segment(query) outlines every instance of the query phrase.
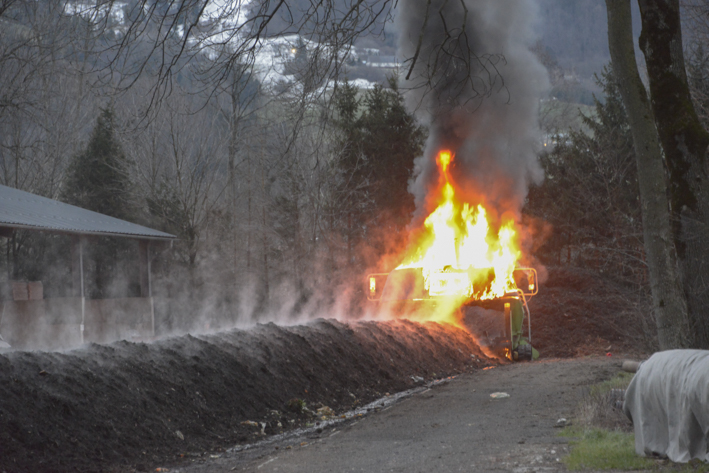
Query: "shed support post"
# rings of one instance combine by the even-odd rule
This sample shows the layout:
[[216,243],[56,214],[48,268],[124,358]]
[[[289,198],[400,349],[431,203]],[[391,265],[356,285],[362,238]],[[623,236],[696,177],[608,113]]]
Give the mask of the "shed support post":
[[155,335],[154,307],[152,295],[150,247],[150,240],[139,240],[139,258],[140,280],[140,296],[149,299],[150,307],[151,336]]
[[72,295],[75,297],[84,297],[83,265],[83,248],[85,242],[83,237],[75,236],[73,239],[71,259],[72,263]]
[[140,276],[140,297],[152,297],[151,288],[150,261],[150,242],[147,240],[139,240],[139,254]]
[[83,252],[85,244],[85,237],[78,236],[73,238],[72,253],[72,290],[74,297],[80,297],[81,311],[80,338],[82,345],[84,342],[85,314],[85,300],[84,277]]

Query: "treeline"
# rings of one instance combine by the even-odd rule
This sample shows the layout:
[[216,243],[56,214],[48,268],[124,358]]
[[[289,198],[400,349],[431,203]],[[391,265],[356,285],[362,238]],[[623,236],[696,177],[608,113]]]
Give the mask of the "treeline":
[[[375,269],[381,255],[402,241],[413,203],[405,188],[426,135],[406,110],[395,80],[368,90],[359,90],[345,82],[326,86],[312,64],[327,68],[317,50],[295,55],[286,66],[292,82],[265,83],[248,60],[221,68],[213,48],[191,56],[177,56],[168,75],[160,68],[166,65],[150,55],[158,50],[150,39],[150,24],[130,47],[131,55],[112,54],[128,36],[121,18],[91,10],[83,15],[55,2],[16,2],[0,13],[0,183],[172,233],[178,237],[174,245],[153,252],[153,288],[160,302],[159,328],[184,330],[257,319],[278,309],[291,318],[337,306],[355,312],[364,295],[361,282],[368,269]],[[5,257],[0,259],[2,280],[43,280],[46,297],[67,296],[70,267],[67,237],[20,231],[0,242]],[[137,244],[119,239],[98,238],[88,241],[85,278],[88,297],[127,297],[137,293]],[[161,50],[178,48],[184,39],[172,32]]]
[[[547,265],[571,264],[598,271],[647,292],[648,278],[644,252],[636,160],[628,117],[622,102],[618,85],[608,64],[594,77],[600,93],[595,96],[593,108],[580,110],[577,106],[552,120],[542,119],[542,126],[549,135],[548,146],[539,156],[546,178],[542,185],[531,187],[525,208],[525,214],[536,219],[540,244],[535,254]],[[698,2],[697,6],[684,5],[683,16],[688,19],[684,32],[688,38],[685,45],[686,70],[694,107],[704,128],[709,129],[709,30],[705,21],[707,8]],[[578,129],[565,129],[559,124],[562,119],[571,122],[570,113],[578,115],[583,126]],[[539,51],[540,58],[552,75],[558,64],[545,56]],[[570,9],[583,8],[598,2],[581,2]]]

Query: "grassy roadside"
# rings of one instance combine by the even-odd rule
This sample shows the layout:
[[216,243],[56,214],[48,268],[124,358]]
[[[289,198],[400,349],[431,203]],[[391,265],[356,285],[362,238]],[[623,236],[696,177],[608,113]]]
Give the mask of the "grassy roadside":
[[596,428],[579,429],[569,428],[561,433],[561,435],[570,437],[571,453],[562,460],[567,468],[572,471],[585,470],[619,470],[624,471],[651,470],[656,465],[653,460],[636,455],[634,448],[634,434],[615,430]]
[[613,378],[591,387],[578,408],[573,425],[562,430],[561,436],[568,437],[571,451],[562,461],[570,471],[633,471],[685,473],[693,472],[709,473],[709,464],[699,461],[694,461],[687,464],[677,464],[665,459],[648,458],[639,456],[635,453],[633,428],[631,423],[622,412],[622,394],[632,379],[632,374],[621,372]]

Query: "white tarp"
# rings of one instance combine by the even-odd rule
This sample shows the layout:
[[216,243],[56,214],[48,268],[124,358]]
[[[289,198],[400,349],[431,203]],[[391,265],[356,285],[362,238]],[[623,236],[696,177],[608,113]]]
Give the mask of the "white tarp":
[[637,454],[644,455],[654,453],[665,455],[674,462],[687,462],[693,459],[709,460],[707,451],[709,432],[709,350],[671,350],[656,353],[642,363],[627,390],[623,407],[624,413],[633,421],[635,434],[635,446]]

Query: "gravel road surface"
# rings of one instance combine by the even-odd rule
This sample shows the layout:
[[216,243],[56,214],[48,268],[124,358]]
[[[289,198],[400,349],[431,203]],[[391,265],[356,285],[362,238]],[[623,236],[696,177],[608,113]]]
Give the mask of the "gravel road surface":
[[[549,472],[566,471],[559,459],[568,451],[567,439],[557,436],[559,418],[570,418],[588,386],[611,377],[620,369],[618,358],[597,358],[552,360],[505,365],[461,375],[431,388],[422,388],[387,407],[355,419],[300,435],[264,443],[245,450],[199,459],[174,471],[189,473],[242,471],[263,473],[272,472],[408,472]],[[508,398],[494,399],[490,395],[499,392],[510,394]]]

